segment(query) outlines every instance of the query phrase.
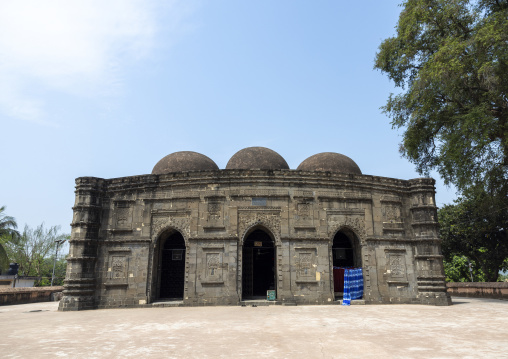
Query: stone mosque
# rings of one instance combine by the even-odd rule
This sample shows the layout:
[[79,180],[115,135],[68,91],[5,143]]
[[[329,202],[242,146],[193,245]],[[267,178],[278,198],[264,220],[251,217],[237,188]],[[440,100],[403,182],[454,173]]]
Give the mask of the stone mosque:
[[165,303],[169,306],[241,305],[254,300],[268,301],[266,293],[271,292],[270,303],[286,305],[337,303],[343,294],[336,268],[361,268],[363,272],[363,300],[366,304],[411,303],[449,306],[450,298],[446,292],[435,199],[435,181],[430,178],[404,180],[363,174],[357,164],[345,155],[329,152],[316,154],[306,159],[296,169],[290,169],[284,158],[274,151],[263,147],[249,147],[234,153],[224,169],[219,169],[213,160],[202,154],[187,151],[173,153],[161,159],[154,167],[151,174],[109,179],[90,177],[77,178],[70,245],[64,295],[59,308],[64,311],[101,308],[146,307]]

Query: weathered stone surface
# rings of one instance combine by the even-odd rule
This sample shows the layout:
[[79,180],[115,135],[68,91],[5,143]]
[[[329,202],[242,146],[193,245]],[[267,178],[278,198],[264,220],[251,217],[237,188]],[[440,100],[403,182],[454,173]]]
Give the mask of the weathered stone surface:
[[472,282],[461,282],[459,283],[446,283],[447,290],[448,294],[453,296],[464,297],[487,298],[500,299],[508,300],[508,282],[490,282],[486,283]]
[[0,305],[6,305],[30,303],[49,301],[56,301],[60,300],[63,287],[61,286],[55,286],[51,287],[30,287],[8,288],[0,288]]
[[[366,303],[421,303],[439,305],[450,304],[446,292],[434,196],[434,179],[422,178],[409,181],[349,173],[248,168],[250,169],[205,170],[105,179],[86,177],[76,179],[76,196],[64,297],[60,303],[60,310],[144,306],[161,300],[161,288],[169,280],[182,282],[178,305],[239,305],[245,296],[244,279],[257,274],[245,269],[251,259],[243,257],[246,240],[252,232],[259,230],[268,235],[273,246],[273,286],[277,303],[329,304],[335,301],[332,252],[335,236],[344,236],[351,245],[351,266],[364,268],[364,299]],[[183,236],[182,248],[173,250],[175,262],[181,260],[181,274],[163,274],[165,244],[177,232]],[[253,154],[274,152],[250,149],[238,158],[239,168],[257,158]],[[283,167],[278,154],[266,160],[275,167]]]
[[289,169],[287,162],[276,152],[270,149],[263,147],[249,147],[239,151],[231,157],[226,166],[226,169],[255,169],[274,170]]
[[298,167],[297,170],[308,171],[327,171],[341,173],[346,173],[357,174],[361,175],[362,173],[358,165],[350,158],[344,155],[338,153],[328,152],[324,152],[312,156],[303,161]]
[[219,169],[213,160],[202,154],[190,151],[183,151],[170,154],[161,159],[154,167],[151,174],[163,174],[175,172],[190,171],[218,170]]

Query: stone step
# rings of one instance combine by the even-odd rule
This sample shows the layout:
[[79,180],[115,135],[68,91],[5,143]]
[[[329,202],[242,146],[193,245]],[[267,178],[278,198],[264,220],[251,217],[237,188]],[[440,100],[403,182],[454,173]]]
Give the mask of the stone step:
[[172,300],[168,301],[161,301],[153,302],[152,305],[154,307],[179,307],[184,306],[183,300]]
[[[351,300],[351,305],[366,305],[365,300],[361,299],[357,300]],[[331,304],[336,305],[342,305],[342,299],[338,300],[336,300]]]
[[281,305],[281,303],[277,301],[259,300],[255,299],[257,300],[242,300],[240,303],[241,306],[264,306],[277,305]]

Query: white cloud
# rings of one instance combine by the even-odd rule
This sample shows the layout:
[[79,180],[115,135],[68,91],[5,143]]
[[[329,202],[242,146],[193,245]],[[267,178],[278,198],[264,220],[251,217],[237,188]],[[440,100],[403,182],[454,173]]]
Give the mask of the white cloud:
[[[129,62],[136,61],[150,54],[155,44],[161,8],[166,12],[178,12],[175,1],[160,4],[155,0],[14,0],[0,0],[0,111],[9,116],[41,123],[46,123],[44,111],[44,92],[49,91],[65,92],[80,96],[92,96],[97,93],[109,93],[118,84],[121,71]],[[179,21],[179,16],[174,16],[175,21]]]

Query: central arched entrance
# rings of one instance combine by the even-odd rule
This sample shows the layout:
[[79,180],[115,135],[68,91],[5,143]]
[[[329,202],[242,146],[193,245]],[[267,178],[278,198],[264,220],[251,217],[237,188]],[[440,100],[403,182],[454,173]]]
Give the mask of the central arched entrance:
[[352,268],[361,267],[360,259],[356,257],[359,255],[356,250],[358,243],[358,239],[354,232],[347,228],[343,228],[336,233],[333,239],[332,248],[333,272],[333,283],[334,293],[336,298],[341,298],[344,290],[344,270]]
[[186,250],[184,238],[180,233],[175,231],[169,234],[167,238],[161,242],[160,259],[160,276],[159,294],[158,299],[183,299],[184,294],[185,274],[185,252]]
[[268,290],[275,290],[275,247],[272,238],[264,231],[260,229],[256,229],[249,234],[246,238],[243,245],[242,266],[242,299],[266,299]]

